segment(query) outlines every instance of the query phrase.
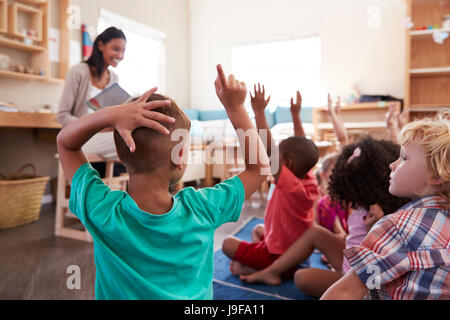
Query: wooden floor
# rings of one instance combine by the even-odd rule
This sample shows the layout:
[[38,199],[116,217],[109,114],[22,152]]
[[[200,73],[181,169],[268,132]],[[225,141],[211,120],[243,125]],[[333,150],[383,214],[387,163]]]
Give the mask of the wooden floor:
[[[54,236],[55,204],[43,205],[39,221],[11,229],[0,230],[0,300],[13,300],[30,299],[34,300],[47,299],[60,299],[64,300],[79,299],[87,300],[94,299],[95,275],[95,266],[93,256],[93,244]],[[226,223],[215,232],[214,247],[219,248],[224,238],[242,225],[251,216],[263,217],[266,204],[264,200],[260,202],[260,198],[257,194],[252,197],[252,203],[246,201],[238,223]],[[72,265],[80,267],[81,281],[81,288],[69,290],[66,282],[72,273],[66,273],[67,268]]]

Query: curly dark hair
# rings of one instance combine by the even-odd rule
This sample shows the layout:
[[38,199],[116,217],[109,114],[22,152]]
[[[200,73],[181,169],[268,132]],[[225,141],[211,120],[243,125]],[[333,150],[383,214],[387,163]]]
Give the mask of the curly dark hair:
[[[385,214],[392,214],[405,204],[411,201],[410,199],[400,198],[389,193],[389,180],[390,170],[389,165],[398,159],[400,152],[400,146],[389,141],[381,140],[376,140],[369,137],[357,142],[345,146],[336,162],[335,166],[330,177],[329,190],[330,197],[346,208],[350,207],[354,209],[361,207],[368,210],[370,205],[377,204],[382,208]],[[348,164],[348,159],[354,154],[354,150],[358,147],[362,150],[360,156],[354,158]]]

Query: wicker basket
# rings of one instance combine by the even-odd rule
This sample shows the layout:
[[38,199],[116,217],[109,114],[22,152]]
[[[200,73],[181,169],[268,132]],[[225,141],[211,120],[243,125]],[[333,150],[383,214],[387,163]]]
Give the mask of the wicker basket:
[[[34,165],[28,164],[19,169],[18,173],[6,176],[0,175],[0,229],[10,228],[22,225],[37,220],[40,216],[42,197],[47,183],[50,177],[40,177],[35,174],[36,170]],[[21,171],[30,166],[33,170],[33,174],[22,174]]]

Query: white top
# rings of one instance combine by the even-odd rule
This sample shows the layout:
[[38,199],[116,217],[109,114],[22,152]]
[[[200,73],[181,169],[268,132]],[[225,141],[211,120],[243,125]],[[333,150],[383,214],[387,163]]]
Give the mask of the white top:
[[[90,92],[90,99],[94,97],[103,91],[103,90],[98,88],[93,85],[91,85]],[[92,113],[95,111],[90,108],[88,108],[88,114]]]

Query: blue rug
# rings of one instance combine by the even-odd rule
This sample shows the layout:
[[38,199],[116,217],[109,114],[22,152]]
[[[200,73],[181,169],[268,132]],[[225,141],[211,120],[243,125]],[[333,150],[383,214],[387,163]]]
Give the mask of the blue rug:
[[[213,283],[214,293],[214,300],[288,300],[292,299],[299,300],[313,300],[315,299],[305,294],[296,288],[292,279],[288,280],[284,280],[280,286],[272,286],[264,284],[250,284],[240,281],[238,276],[233,276],[229,269],[230,259],[219,249],[214,254],[214,279]],[[251,232],[254,226],[260,223],[264,223],[262,218],[251,218],[239,232],[234,235],[238,238],[247,241],[251,241]],[[328,269],[320,260],[321,254],[315,251],[300,267],[311,267],[324,269]]]

